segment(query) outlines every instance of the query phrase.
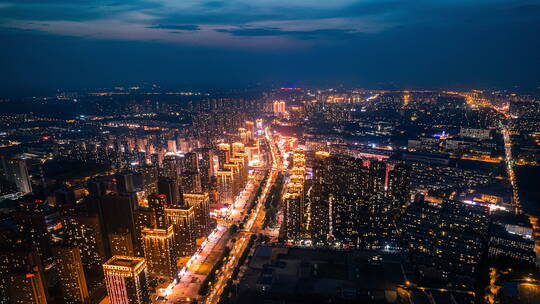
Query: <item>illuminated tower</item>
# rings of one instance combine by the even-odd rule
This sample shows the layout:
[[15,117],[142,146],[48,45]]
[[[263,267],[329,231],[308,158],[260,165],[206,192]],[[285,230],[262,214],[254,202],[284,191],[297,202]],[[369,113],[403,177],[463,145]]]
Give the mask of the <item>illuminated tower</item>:
[[155,224],[156,227],[164,229],[166,227],[165,222],[166,222],[165,217],[165,208],[167,204],[167,200],[165,195],[161,194],[157,195],[153,195],[149,196],[148,200],[149,202],[149,209],[153,212],[152,217],[153,216],[152,220],[153,224]]
[[112,255],[125,255],[129,256],[134,255],[134,248],[132,239],[132,235],[129,230],[123,229],[116,231],[109,234],[110,249]]
[[222,204],[232,204],[234,201],[234,175],[233,171],[229,169],[230,170],[219,170],[217,173],[217,178],[219,197],[219,202]]
[[219,164],[219,168],[223,168],[225,164],[229,162],[229,159],[231,155],[231,152],[230,145],[225,143],[222,143],[218,145],[218,152],[217,150]]
[[202,194],[184,194],[184,201],[188,207],[194,207],[195,217],[195,232],[196,238],[206,237],[210,231],[209,222],[209,197],[207,193]]
[[14,249],[0,251],[0,303],[30,304],[47,304],[47,296],[45,286],[43,270],[40,259],[35,251],[23,249],[20,250]]
[[19,192],[26,194],[32,192],[31,180],[28,174],[28,171],[25,159],[19,158],[11,158],[10,156],[6,156],[2,155],[0,158],[0,164],[3,171],[4,178],[9,181],[15,184]]
[[180,167],[181,169],[180,163],[181,159],[178,157],[174,155],[169,155],[164,158],[163,161],[162,176],[173,179],[176,179],[180,173]]
[[394,166],[393,170],[388,173],[388,192],[389,196],[393,198],[402,205],[404,205],[410,202],[410,168],[405,164],[398,164]]
[[125,256],[114,256],[103,265],[105,280],[109,297],[111,304],[146,304],[150,303],[149,294],[147,284],[147,267],[145,258]]
[[79,248],[70,246],[59,246],[53,248],[53,255],[57,269],[58,277],[64,303],[85,303],[89,296]]
[[283,101],[277,100],[273,102],[273,111],[276,116],[280,115],[281,114],[285,113],[285,101]]
[[165,208],[166,224],[168,226],[173,225],[174,231],[175,252],[177,253],[177,257],[189,256],[194,252],[196,243],[195,220],[195,210],[194,206],[188,207],[179,207]]
[[233,174],[232,187],[232,196],[233,198],[239,193],[242,182],[241,180],[241,176],[240,165],[235,162],[231,162],[224,165],[224,169],[230,169]]
[[162,177],[158,181],[158,193],[165,196],[167,200],[168,204],[172,205],[183,204],[182,199],[182,190],[178,179],[174,178],[174,179]]
[[176,141],[174,140],[168,140],[167,143],[167,151],[172,153],[176,153],[177,151]]
[[255,125],[253,121],[246,121],[245,123],[249,138],[251,140],[255,134]]
[[210,187],[212,177],[214,174],[214,155],[213,150],[207,148],[201,149],[201,157],[199,165],[200,165],[201,180],[202,188],[205,190],[209,189]]
[[199,163],[197,154],[193,152],[189,152],[184,155],[183,164],[183,171],[198,171],[199,169]]
[[157,193],[157,189],[158,171],[156,166],[154,165],[146,165],[140,167],[140,172],[142,176],[143,181],[143,185],[145,193],[148,195],[155,193]]
[[387,166],[385,162],[375,161],[371,161],[369,168],[369,190],[374,193],[383,193],[386,188],[386,180]]
[[194,193],[201,192],[202,190],[201,176],[198,171],[185,171],[187,172],[183,172],[181,176],[182,186],[183,191],[187,193]]
[[102,263],[106,260],[106,245],[104,241],[101,222],[98,215],[71,214],[65,217],[62,222],[65,229],[67,242],[72,246],[79,248],[83,265],[88,269],[100,267]]
[[287,240],[298,240],[300,236],[302,220],[302,206],[303,204],[300,193],[286,193],[283,198],[284,202],[284,229]]
[[148,267],[148,272],[150,276],[158,278],[164,278],[170,280],[177,278],[176,256],[174,252],[174,229],[172,225],[166,229],[152,228],[144,228],[142,231],[143,244],[145,257]]

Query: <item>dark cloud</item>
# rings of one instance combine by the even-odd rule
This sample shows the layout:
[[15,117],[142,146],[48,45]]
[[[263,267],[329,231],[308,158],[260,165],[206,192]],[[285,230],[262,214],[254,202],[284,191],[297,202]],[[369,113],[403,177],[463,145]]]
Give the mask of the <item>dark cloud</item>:
[[165,29],[173,30],[190,31],[195,31],[200,30],[200,27],[198,25],[190,24],[172,25],[168,25],[158,24],[160,25],[149,26],[146,28]]
[[236,36],[254,37],[261,36],[287,36],[302,40],[311,40],[315,39],[330,40],[339,40],[356,38],[359,34],[353,30],[347,29],[322,29],[307,31],[287,31],[276,28],[239,28],[237,29],[217,29],[216,31],[230,34]]

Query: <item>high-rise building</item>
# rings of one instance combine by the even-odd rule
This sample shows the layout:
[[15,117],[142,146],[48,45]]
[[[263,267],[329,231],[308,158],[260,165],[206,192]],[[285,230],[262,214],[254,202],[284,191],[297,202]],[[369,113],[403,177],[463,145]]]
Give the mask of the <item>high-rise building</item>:
[[26,194],[32,192],[32,187],[25,159],[21,158],[12,157],[7,155],[0,155],[0,164],[2,168],[3,174],[5,179],[15,184],[19,192]]
[[63,299],[63,303],[70,303],[74,304],[86,302],[89,296],[86,280],[84,272],[79,248],[71,246],[57,246],[53,248],[53,255],[58,274],[58,278]]
[[195,193],[202,192],[202,187],[201,176],[198,171],[184,171],[181,176],[182,186],[182,190],[186,193]]
[[210,189],[212,178],[214,175],[214,156],[213,149],[205,148],[200,151],[200,159],[199,166],[200,164],[201,181],[202,189],[206,190]]
[[177,206],[165,209],[166,223],[167,226],[173,225],[174,231],[175,252],[177,253],[177,257],[189,256],[194,252],[196,244],[196,233],[195,228],[196,224],[195,213],[195,206],[190,207]]
[[189,152],[184,155],[183,164],[183,171],[196,172],[198,172],[199,168],[199,162],[198,158],[197,153],[193,152]]
[[218,146],[217,154],[218,158],[219,166],[220,169],[224,167],[225,164],[229,162],[229,158],[231,157],[231,152],[230,145],[226,143],[220,143]]
[[410,167],[405,164],[396,164],[392,170],[388,174],[388,195],[392,198],[396,200],[403,205],[409,203],[411,195],[410,192]]
[[152,228],[144,228],[142,231],[143,245],[145,258],[147,262],[149,275],[156,278],[164,278],[170,280],[174,280],[178,274],[176,260],[176,255],[174,249],[174,229],[172,225],[166,229]]
[[102,264],[106,259],[106,249],[109,244],[105,244],[102,226],[99,216],[95,215],[77,214],[68,214],[63,217],[62,223],[65,229],[66,239],[70,246],[79,248],[82,262],[85,269],[94,269]]
[[167,151],[171,153],[176,153],[177,151],[177,149],[176,140],[168,140],[167,143]]
[[34,247],[44,264],[51,262],[52,254],[51,256],[50,245],[51,236],[46,226],[44,215],[40,212],[35,212],[29,211],[27,212],[21,212],[15,215],[15,220],[18,231],[27,237]]
[[126,229],[122,229],[117,231],[109,233],[109,241],[110,245],[111,255],[121,255],[134,256],[135,254],[132,237],[132,233]]
[[151,227],[155,226],[162,229],[166,229],[166,224],[165,209],[168,204],[167,200],[166,195],[162,194],[152,195],[148,197],[149,204],[149,208],[152,213],[152,226],[146,226]]
[[233,204],[235,195],[234,178],[234,172],[230,169],[224,169],[217,172],[217,186],[219,194],[219,202],[223,204]]
[[145,258],[125,256],[114,256],[103,264],[104,275],[108,294],[111,304],[125,304],[129,303],[144,304],[150,303],[147,278],[147,267]]
[[129,172],[125,172],[118,174],[115,176],[117,185],[117,192],[120,193],[127,193],[134,192],[135,190],[134,176],[133,173]]
[[8,248],[0,250],[0,303],[29,304],[47,304],[47,296],[45,280],[43,269],[39,256],[34,250],[28,249],[21,249]]
[[122,230],[128,230],[131,235],[132,242],[135,252],[142,252],[142,248],[135,235],[135,226],[134,211],[138,204],[138,200],[135,193],[127,193],[125,194],[111,194],[100,197],[100,202],[101,220],[103,221],[104,233],[107,240],[107,244],[110,244],[109,237],[110,233]]
[[183,203],[182,191],[181,186],[178,179],[174,179],[161,177],[158,181],[158,194],[166,195],[165,196],[169,205],[182,205]]
[[386,177],[387,167],[385,162],[371,160],[369,167],[369,190],[373,193],[383,193],[386,189]]
[[304,193],[306,165],[305,154],[302,149],[295,149],[293,153],[293,167],[291,170],[290,182],[286,185],[286,192],[283,198],[284,202],[284,230],[286,239],[290,241],[297,241],[305,234],[310,221],[309,214],[307,217],[305,211],[306,209],[304,197]]
[[279,100],[277,100],[273,102],[273,111],[276,116],[282,114],[286,112],[285,107],[285,101]]
[[208,193],[202,193],[198,194],[184,194],[184,200],[187,207],[193,207],[195,215],[195,232],[196,238],[206,237],[210,233],[209,197]]
[[283,197],[284,209],[284,224],[285,237],[289,240],[294,241],[299,239],[300,237],[302,222],[302,211],[303,203],[301,199],[302,195],[299,193],[291,193],[287,192]]
[[467,204],[460,201],[444,200],[440,203],[431,203],[421,198],[417,198],[407,209],[398,224],[401,234],[402,240],[405,245],[411,261],[418,269],[422,269],[420,279],[430,282],[439,282],[445,285],[449,283],[464,287],[472,288],[479,270],[479,263],[483,253],[486,242],[489,223],[488,211],[485,207]]
[[143,190],[145,191],[146,195],[157,193],[158,172],[157,167],[158,166],[152,165],[146,165],[140,167],[140,172],[142,176],[143,182]]
[[172,179],[177,179],[181,171],[181,159],[175,155],[167,155],[163,160],[162,176],[165,177]]

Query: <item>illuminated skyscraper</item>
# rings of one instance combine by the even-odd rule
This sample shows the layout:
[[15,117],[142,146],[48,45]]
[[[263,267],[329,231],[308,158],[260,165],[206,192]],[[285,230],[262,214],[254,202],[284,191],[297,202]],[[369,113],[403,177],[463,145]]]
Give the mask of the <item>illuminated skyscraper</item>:
[[183,192],[188,193],[195,193],[202,192],[202,188],[201,177],[198,171],[186,171],[181,174],[182,188]]
[[182,197],[182,192],[181,186],[178,179],[165,178],[163,177],[158,179],[158,194],[164,195],[167,199],[168,204],[172,205],[183,204]]
[[245,123],[248,134],[248,136],[251,138],[249,139],[253,139],[253,136],[255,136],[255,125],[253,121],[246,121]]
[[147,281],[147,267],[145,258],[125,256],[114,256],[103,265],[105,280],[109,297],[111,304],[128,304],[132,303],[139,304],[146,304],[150,303]]
[[195,228],[196,224],[195,213],[195,206],[187,207],[179,207],[165,208],[166,224],[167,226],[174,225],[174,241],[176,249],[177,257],[189,256],[194,252],[196,243],[196,233]]
[[308,214],[306,214],[306,208],[304,198],[304,184],[306,168],[305,152],[301,149],[295,149],[293,153],[293,167],[291,170],[292,174],[289,182],[286,187],[286,192],[284,196],[284,229],[287,240],[295,241],[299,239],[304,231],[310,220]]
[[410,194],[410,169],[407,165],[403,164],[396,164],[393,169],[393,170],[388,173],[388,192],[389,196],[396,200],[403,205],[409,203],[411,195]]
[[[103,221],[105,229],[105,236],[108,239],[110,233],[116,232],[122,230],[128,230],[131,236],[132,242],[135,252],[142,252],[142,249],[135,236],[135,226],[134,211],[138,204],[138,200],[135,193],[128,193],[122,194],[107,195],[100,197],[101,220]],[[110,244],[109,239],[106,244]]]
[[167,200],[165,194],[160,194],[158,195],[152,195],[148,197],[149,204],[149,208],[152,213],[152,222],[156,227],[164,229],[166,226],[165,221],[166,223],[165,214],[165,208],[167,204]]
[[386,187],[386,179],[387,167],[385,162],[377,161],[371,161],[369,167],[369,190],[373,193],[381,193],[385,191]]
[[208,148],[205,148],[200,151],[200,159],[199,166],[200,164],[201,182],[203,190],[208,190],[210,186],[212,178],[214,174],[214,151]]
[[239,142],[236,142],[232,144],[232,153],[239,153],[244,152],[245,148],[244,144]]
[[219,167],[220,169],[223,168],[226,163],[228,163],[231,156],[230,145],[226,143],[222,143],[218,145],[218,149],[217,154],[218,155]]
[[19,212],[15,217],[15,219],[18,231],[27,236],[29,240],[32,244],[36,250],[41,259],[45,263],[49,263],[52,259],[50,248],[50,234],[46,226],[44,215],[40,214],[31,212]]
[[29,304],[46,304],[47,300],[46,285],[44,279],[43,268],[39,257],[35,251],[24,249],[13,249],[11,248],[0,251],[0,303]]
[[209,220],[209,197],[207,193],[202,194],[184,194],[184,201],[188,207],[194,207],[195,217],[195,232],[196,238],[206,237],[210,231]]
[[183,164],[183,171],[198,172],[199,168],[199,162],[197,154],[193,152],[189,152],[184,155]]
[[219,202],[223,204],[232,204],[234,201],[235,192],[234,194],[234,175],[233,170],[229,169],[227,170],[219,170],[217,173],[217,183],[219,195]]
[[140,167],[140,172],[142,176],[143,182],[143,187],[146,194],[147,195],[157,193],[157,189],[158,173],[157,167],[154,165],[146,165]]
[[176,255],[174,251],[174,229],[172,225],[166,229],[152,228],[144,228],[142,231],[143,245],[145,258],[147,262],[149,275],[158,278],[164,278],[170,280],[177,278],[177,274]]
[[5,155],[0,155],[0,164],[2,168],[3,174],[5,179],[15,184],[19,192],[26,194],[32,192],[31,180],[28,174],[28,170],[25,159],[19,158],[11,158],[11,156]]
[[53,255],[58,274],[58,278],[64,303],[85,303],[89,296],[79,248],[70,246],[58,246],[53,248]]
[[303,202],[301,199],[301,193],[286,193],[283,198],[284,208],[284,229],[287,240],[299,240],[300,236],[302,220]]
[[111,255],[122,255],[131,256],[135,255],[131,231],[124,229],[109,233],[109,238],[111,253]]
[[282,114],[286,112],[285,107],[285,101],[277,100],[273,102],[273,111],[276,116]]
[[167,143],[167,151],[172,153],[176,153],[177,151],[177,149],[176,140],[168,140]]
[[164,158],[163,162],[163,166],[161,174],[164,177],[174,179],[178,178],[179,175],[181,170],[180,171],[181,165],[181,159],[175,155],[169,155]]
[[99,217],[96,215],[71,214],[65,216],[62,222],[66,233],[66,238],[70,246],[77,247],[79,248],[83,265],[88,269],[94,268],[100,266],[106,260],[106,244],[104,243],[103,234]]

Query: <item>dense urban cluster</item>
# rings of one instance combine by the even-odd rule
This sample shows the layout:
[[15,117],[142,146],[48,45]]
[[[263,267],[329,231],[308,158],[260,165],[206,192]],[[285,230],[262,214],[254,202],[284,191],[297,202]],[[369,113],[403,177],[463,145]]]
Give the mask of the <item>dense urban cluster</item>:
[[540,97],[503,91],[394,91],[351,89],[311,89],[289,88],[224,92],[168,92],[157,87],[134,86],[1,101],[0,118],[0,303],[254,303],[262,300],[274,303],[532,303],[540,300],[539,244],[540,192],[534,182],[540,172]]

